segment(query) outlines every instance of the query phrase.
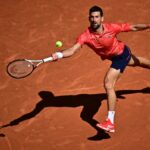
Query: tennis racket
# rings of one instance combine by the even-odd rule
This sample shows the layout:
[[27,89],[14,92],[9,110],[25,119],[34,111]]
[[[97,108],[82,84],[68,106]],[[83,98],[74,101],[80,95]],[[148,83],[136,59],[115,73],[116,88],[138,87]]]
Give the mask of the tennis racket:
[[39,60],[35,60],[23,59],[17,59],[11,62],[7,65],[7,73],[12,77],[18,79],[24,78],[28,76],[40,65],[46,62],[54,61],[53,60],[53,58],[51,57],[50,57],[43,59]]

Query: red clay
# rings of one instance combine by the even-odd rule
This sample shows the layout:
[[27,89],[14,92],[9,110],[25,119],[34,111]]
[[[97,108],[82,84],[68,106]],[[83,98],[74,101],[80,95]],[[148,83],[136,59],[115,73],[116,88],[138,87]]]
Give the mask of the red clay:
[[[106,61],[102,62],[89,48],[85,46],[76,54],[71,58],[66,59],[55,62],[44,64],[41,66],[30,76],[21,80],[14,79],[8,76],[6,72],[6,65],[12,60],[20,58],[37,59],[48,57],[52,52],[57,51],[54,44],[56,40],[61,40],[64,44],[64,48],[71,46],[75,41],[76,37],[85,30],[88,25],[88,9],[95,4],[103,7],[105,15],[105,21],[110,22],[150,23],[150,19],[149,10],[150,0],[145,1],[137,0],[132,1],[128,0],[124,1],[113,0],[109,1],[88,0],[84,1],[48,0],[43,1],[39,0],[28,1],[28,0],[16,1],[5,0],[0,2],[0,55],[1,61],[0,66],[1,70],[0,89],[0,96],[1,100],[0,111],[0,124],[6,126],[0,129],[0,149],[5,150],[95,150],[99,149],[104,150],[150,150],[150,118],[149,114],[150,102],[150,74],[149,70],[138,68],[127,68],[117,84],[116,90],[118,95],[116,122],[116,132],[112,135],[99,130],[95,126],[96,122],[101,121],[105,119],[107,109],[106,96],[103,86],[103,78],[111,62]],[[134,53],[138,55],[150,58],[149,45],[150,30],[140,32],[120,34],[119,38],[128,44]]]

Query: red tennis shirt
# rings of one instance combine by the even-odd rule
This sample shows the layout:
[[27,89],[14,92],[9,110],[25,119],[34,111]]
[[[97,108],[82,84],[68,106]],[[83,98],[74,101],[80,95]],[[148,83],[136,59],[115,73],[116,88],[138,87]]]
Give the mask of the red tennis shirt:
[[77,43],[80,43],[81,45],[85,44],[89,46],[91,48],[103,59],[109,59],[113,56],[115,56],[121,54],[123,51],[125,44],[117,39],[117,34],[119,34],[121,32],[126,32],[131,31],[130,26],[128,23],[118,24],[108,23],[104,23],[102,24],[104,31],[103,29],[103,33],[100,34],[93,31],[92,30],[89,26],[86,30],[86,31],[81,34],[77,39]]

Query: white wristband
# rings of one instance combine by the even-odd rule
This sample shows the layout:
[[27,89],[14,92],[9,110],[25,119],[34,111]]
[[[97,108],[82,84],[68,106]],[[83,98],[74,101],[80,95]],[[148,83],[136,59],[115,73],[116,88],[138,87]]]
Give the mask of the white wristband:
[[63,53],[61,52],[56,52],[55,54],[57,55],[58,59],[64,58],[63,57]]

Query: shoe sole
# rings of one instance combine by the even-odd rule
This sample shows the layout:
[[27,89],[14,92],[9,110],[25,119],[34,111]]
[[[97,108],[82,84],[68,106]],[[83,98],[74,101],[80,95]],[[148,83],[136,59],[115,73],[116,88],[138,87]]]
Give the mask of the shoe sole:
[[103,127],[98,124],[95,126],[99,127],[99,128],[104,130],[108,132],[114,133],[116,131],[113,129],[111,129]]

